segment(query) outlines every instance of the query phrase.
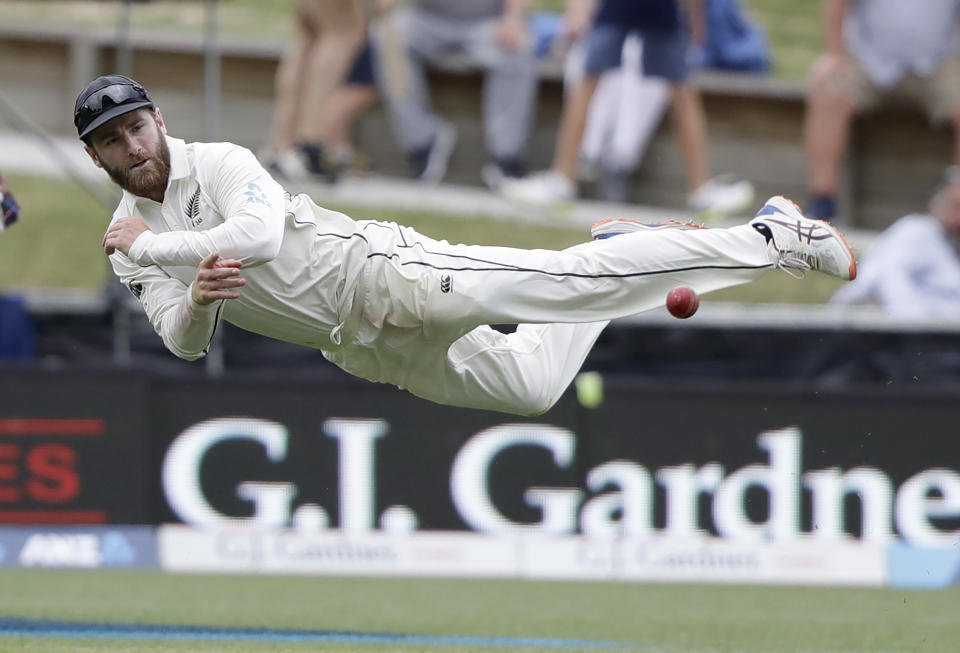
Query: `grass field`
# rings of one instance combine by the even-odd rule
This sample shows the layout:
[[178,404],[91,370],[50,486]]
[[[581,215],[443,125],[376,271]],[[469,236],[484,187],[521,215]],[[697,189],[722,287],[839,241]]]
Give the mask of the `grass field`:
[[546,638],[622,644],[614,650],[704,653],[855,653],[956,652],[960,636],[960,591],[919,592],[885,589],[796,588],[441,580],[194,576],[139,572],[8,570],[0,571],[0,619],[14,617],[125,623],[246,627],[467,638],[463,644],[388,642],[378,644],[156,640],[82,639],[0,636],[0,651],[168,651],[524,651],[581,650],[588,646],[511,646],[513,638]]

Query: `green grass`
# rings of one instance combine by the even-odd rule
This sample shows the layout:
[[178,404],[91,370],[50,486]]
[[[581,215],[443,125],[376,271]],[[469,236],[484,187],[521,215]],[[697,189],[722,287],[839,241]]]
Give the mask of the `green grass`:
[[[92,572],[7,569],[0,572],[0,616],[74,620],[377,632],[450,636],[566,638],[624,642],[627,650],[700,653],[727,651],[741,653],[862,653],[954,652],[959,636],[960,590],[919,592],[889,589],[862,589],[523,582],[486,580],[360,579],[178,575],[143,572]],[[347,646],[343,644],[252,644],[171,641],[160,643],[136,642],[136,650],[163,651],[445,651],[467,649],[450,646]],[[132,651],[130,643],[107,640],[78,645],[76,641],[33,638],[0,639],[0,651]],[[469,651],[534,651],[538,648],[470,647]]]
[[742,4],[749,16],[766,30],[771,49],[773,64],[772,74],[776,77],[785,79],[800,80],[806,78],[809,69],[822,47],[823,40],[820,2],[789,0],[742,0]]
[[6,174],[9,186],[21,207],[21,219],[0,235],[0,288],[97,288],[103,284],[108,273],[108,262],[99,245],[113,210],[105,208],[75,183],[63,180],[12,174]]
[[[14,174],[7,176],[10,186],[22,208],[20,221],[0,235],[0,290],[56,288],[99,289],[107,279],[110,269],[99,244],[113,210],[104,207],[72,181]],[[343,211],[356,219],[386,219],[408,225],[432,237],[463,243],[501,245],[528,248],[561,249],[583,241],[587,237],[584,229],[523,224],[481,216],[463,218],[428,212],[397,211],[326,205],[330,208]],[[843,282],[818,274],[810,274],[802,283],[782,274],[768,274],[756,282],[706,295],[706,301],[791,303],[823,303]]]

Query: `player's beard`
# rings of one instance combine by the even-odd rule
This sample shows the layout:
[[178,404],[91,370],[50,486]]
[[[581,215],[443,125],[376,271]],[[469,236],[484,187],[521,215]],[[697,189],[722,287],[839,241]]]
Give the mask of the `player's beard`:
[[146,164],[140,169],[133,170],[128,166],[111,166],[103,164],[105,170],[113,181],[123,189],[139,197],[150,197],[154,195],[162,195],[168,182],[170,167],[170,152],[165,139],[161,134],[156,151],[148,158],[152,165]]

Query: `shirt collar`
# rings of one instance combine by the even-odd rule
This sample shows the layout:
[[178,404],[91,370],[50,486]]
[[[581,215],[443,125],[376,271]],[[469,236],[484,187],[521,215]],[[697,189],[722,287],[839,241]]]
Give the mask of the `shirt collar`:
[[171,182],[176,179],[180,179],[189,176],[189,166],[187,156],[185,141],[168,135],[165,137],[170,153],[170,168],[169,181]]

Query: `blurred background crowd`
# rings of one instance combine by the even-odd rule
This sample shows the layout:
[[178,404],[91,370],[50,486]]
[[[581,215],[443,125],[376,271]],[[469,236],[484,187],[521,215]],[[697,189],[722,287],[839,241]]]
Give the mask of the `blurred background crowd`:
[[863,263],[861,279],[840,290],[829,280],[804,291],[776,282],[706,300],[828,306],[839,321],[860,306],[874,307],[869,319],[934,323],[947,330],[960,310],[960,135],[960,56],[957,49],[960,0],[926,0],[922,10],[897,0],[823,0],[804,4],[778,0],[288,0],[262,4],[243,0],[0,2],[0,159],[5,227],[18,226],[0,237],[0,288],[25,314],[92,300],[60,291],[87,290],[112,306],[105,265],[96,245],[108,218],[112,192],[69,144],[69,103],[83,80],[108,71],[131,74],[152,89],[173,133],[191,140],[229,140],[249,147],[289,190],[311,193],[318,202],[363,217],[396,219],[454,240],[562,248],[584,238],[588,222],[605,217],[693,218],[716,226],[750,216],[772,193],[790,195],[813,217],[835,221],[849,232]]

